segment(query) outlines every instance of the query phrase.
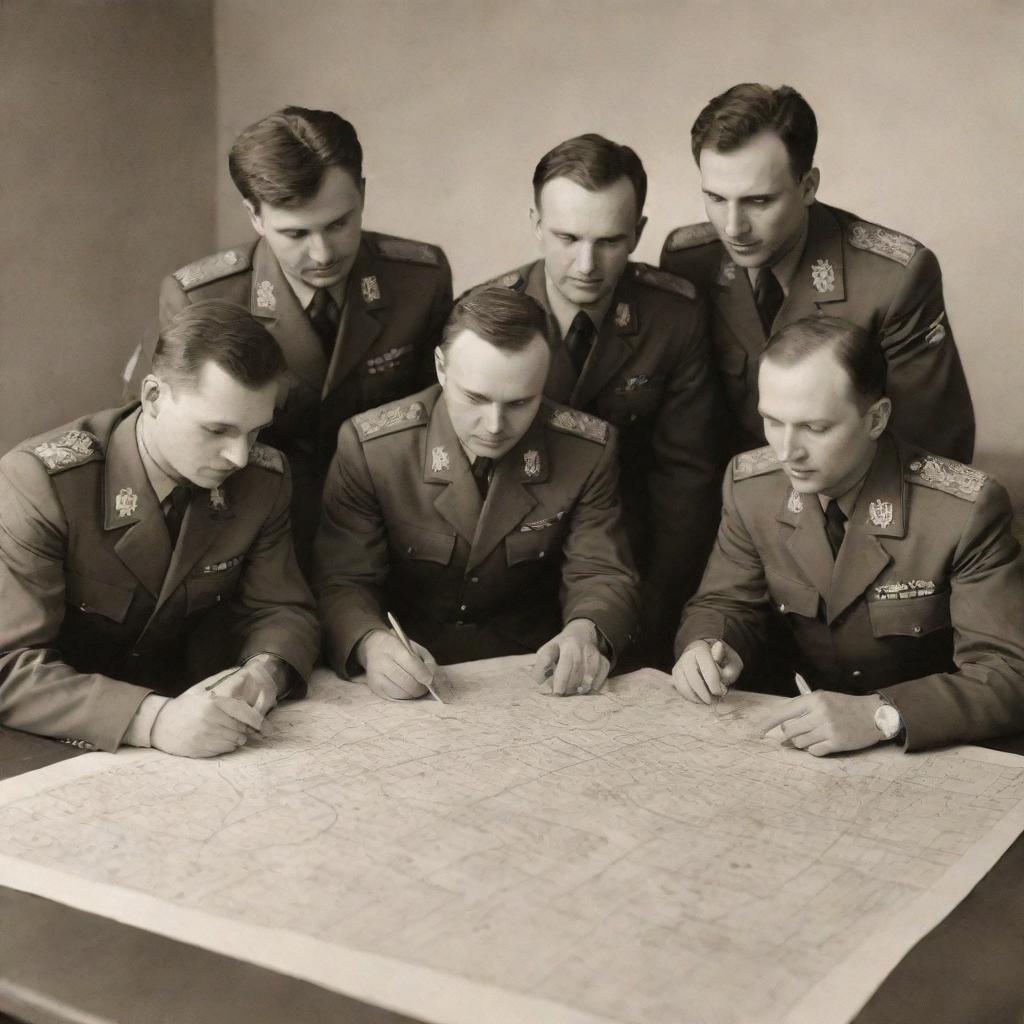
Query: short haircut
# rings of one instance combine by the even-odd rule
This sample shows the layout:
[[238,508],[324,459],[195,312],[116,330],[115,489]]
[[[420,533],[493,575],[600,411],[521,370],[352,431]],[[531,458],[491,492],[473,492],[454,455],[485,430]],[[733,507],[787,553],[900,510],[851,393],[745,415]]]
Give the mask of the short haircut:
[[458,301],[452,310],[445,325],[440,346],[442,353],[447,354],[455,337],[465,330],[469,330],[500,350],[510,352],[523,351],[536,337],[546,340],[546,321],[544,311],[534,299],[522,293],[499,286],[484,286],[470,292]]
[[847,374],[853,395],[863,410],[886,394],[887,363],[878,338],[863,328],[840,318],[823,316],[808,316],[785,326],[771,337],[761,355],[762,363],[767,360],[782,366],[793,365],[820,351],[829,351]]
[[243,307],[223,300],[207,300],[187,306],[174,316],[169,326],[160,332],[152,363],[153,372],[169,381],[172,386],[187,388],[195,387],[204,364],[213,362],[243,386],[255,390],[273,382],[286,368],[286,361],[280,346],[266,328]]
[[640,158],[631,148],[613,142],[597,134],[591,133],[574,137],[559,144],[542,157],[535,170],[533,180],[535,208],[540,212],[540,196],[544,185],[555,178],[566,177],[592,193],[607,188],[625,177],[634,187],[637,220],[642,214],[647,194],[647,176]]
[[695,161],[699,164],[701,151],[706,147],[724,153],[735,150],[763,131],[769,131],[779,136],[787,151],[793,176],[798,182],[812,168],[817,141],[817,124],[813,110],[799,92],[787,85],[774,89],[758,83],[742,83],[734,86],[710,101],[699,114],[691,129],[691,147]]
[[338,167],[349,173],[358,187],[362,181],[362,149],[354,128],[347,120],[332,112],[289,106],[266,117],[245,129],[237,138],[229,154],[229,173],[241,195],[259,210],[262,201],[274,206],[290,207],[302,204],[316,194],[329,167]]

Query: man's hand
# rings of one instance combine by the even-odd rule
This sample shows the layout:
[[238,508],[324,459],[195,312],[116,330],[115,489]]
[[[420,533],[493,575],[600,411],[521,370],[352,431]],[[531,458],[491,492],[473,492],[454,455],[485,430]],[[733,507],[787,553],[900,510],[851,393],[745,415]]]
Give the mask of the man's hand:
[[672,671],[673,684],[681,695],[691,701],[712,705],[717,699],[724,697],[729,686],[736,682],[743,669],[743,661],[731,646],[723,640],[708,640],[696,640],[685,648]]
[[610,662],[598,649],[598,634],[596,625],[589,619],[573,619],[561,631],[538,650],[534,667],[534,677],[537,684],[542,684],[550,677],[553,695],[584,694],[599,692],[610,671]]
[[817,756],[869,747],[881,741],[883,737],[874,723],[874,712],[883,702],[876,694],[854,695],[819,690],[789,700],[758,721],[758,726],[763,736],[774,738]]
[[258,711],[234,697],[219,695],[219,688],[208,692],[209,679],[204,679],[164,705],[154,721],[150,735],[151,746],[172,754],[191,757],[208,757],[234,750],[244,744],[248,738],[262,730],[263,716]]
[[241,666],[225,674],[220,674],[205,681],[208,686],[217,683],[210,693],[218,697],[231,697],[249,706],[262,715],[268,714],[273,708],[287,685],[287,670],[284,662],[272,655],[260,654],[249,659]]
[[389,699],[409,699],[419,697],[426,693],[438,669],[436,662],[427,649],[414,641],[409,641],[416,656],[411,656],[399,639],[388,631],[377,629],[370,632],[360,641],[356,656],[367,670],[367,682],[372,692],[378,696]]

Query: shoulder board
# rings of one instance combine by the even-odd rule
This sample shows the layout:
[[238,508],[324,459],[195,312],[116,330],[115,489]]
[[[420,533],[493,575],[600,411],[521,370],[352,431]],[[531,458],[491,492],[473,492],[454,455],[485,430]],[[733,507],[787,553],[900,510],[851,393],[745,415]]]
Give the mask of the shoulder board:
[[556,406],[549,409],[546,420],[547,425],[555,430],[585,438],[603,445],[607,443],[609,432],[609,425],[603,420],[581,411],[565,407]]
[[363,442],[416,426],[426,425],[428,418],[425,405],[420,400],[409,403],[400,403],[379,407],[357,415],[353,419],[359,438]]
[[909,481],[951,494],[969,501],[976,501],[979,494],[988,478],[986,474],[972,467],[947,458],[929,454],[923,454],[912,458],[908,465],[906,477]]
[[664,251],[673,252],[704,245],[718,240],[718,235],[713,225],[709,222],[675,228],[668,236],[664,244]]
[[877,225],[862,221],[854,221],[847,228],[847,241],[851,246],[890,259],[906,267],[921,244],[910,237]]
[[632,263],[634,280],[639,284],[682,295],[688,299],[695,300],[697,295],[695,286],[686,279],[655,268],[643,263]]
[[395,236],[383,235],[374,233],[370,237],[377,254],[383,258],[396,261],[416,263],[431,266],[441,266],[443,257],[440,249],[432,244],[401,238]]
[[488,281],[480,285],[473,289],[473,292],[483,287],[505,287],[516,291],[520,291],[526,286],[526,276],[521,269],[519,269],[504,274]]
[[225,250],[193,262],[175,271],[173,275],[183,289],[188,290],[248,269],[251,263],[247,250],[243,247]]
[[104,453],[100,442],[92,433],[81,430],[70,430],[50,438],[33,447],[31,451],[43,464],[50,476],[90,461],[97,461],[103,458]]
[[281,474],[285,472],[285,456],[277,449],[261,443],[254,443],[250,449],[248,464],[262,468]]
[[764,447],[741,453],[735,456],[732,462],[732,479],[737,481],[766,474],[781,469],[780,463],[770,445]]

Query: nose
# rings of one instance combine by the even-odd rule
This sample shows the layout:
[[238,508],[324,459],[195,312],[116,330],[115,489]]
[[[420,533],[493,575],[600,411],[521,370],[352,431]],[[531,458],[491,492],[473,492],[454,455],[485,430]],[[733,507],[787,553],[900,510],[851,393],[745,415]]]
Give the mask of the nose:
[[725,223],[725,232],[730,238],[737,239],[742,237],[747,233],[749,226],[748,220],[742,207],[737,203],[729,203],[727,207]]
[[806,454],[794,426],[785,426],[781,434],[781,442],[777,454],[780,461],[786,463],[799,462]]
[[592,244],[585,242],[579,242],[575,260],[577,272],[582,275],[589,275],[595,268],[594,249]]
[[320,265],[326,265],[332,262],[332,252],[325,236],[319,233],[311,233],[309,236],[309,256],[312,261]]
[[502,431],[504,415],[501,405],[493,403],[487,407],[484,419],[484,425],[486,430],[493,435],[499,435]]
[[221,455],[234,466],[238,469],[244,468],[248,462],[250,446],[248,437],[242,436],[228,443],[221,451]]

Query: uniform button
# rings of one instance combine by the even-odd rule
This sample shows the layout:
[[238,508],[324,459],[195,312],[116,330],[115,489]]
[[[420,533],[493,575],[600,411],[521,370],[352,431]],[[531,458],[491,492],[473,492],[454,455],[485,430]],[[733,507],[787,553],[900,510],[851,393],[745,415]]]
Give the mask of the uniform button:
[[851,672],[851,676],[854,678],[860,678],[863,674],[861,670],[858,669]]
[[414,555],[415,551],[416,550],[414,546],[409,546],[406,550],[407,555],[411,556]]
[[467,606],[464,604],[460,606],[460,611],[466,612],[465,611],[467,610]]
[[81,602],[78,606],[80,610],[84,612],[88,610],[88,606],[85,602]]
[[780,603],[778,607],[778,608],[781,613],[785,613],[786,607],[785,603]]
[[470,583],[475,584],[479,583],[479,577],[475,576],[470,578]]
[[921,633],[921,628],[919,625],[915,625],[914,627],[913,625],[913,631],[916,635],[917,634]]
[[538,557],[543,558],[546,556],[546,552],[547,551],[543,550],[539,553]]
[[222,595],[219,594],[215,596],[215,603],[220,603],[222,599]]
[[630,422],[634,422],[638,419],[637,414],[633,413],[629,415],[629,420]]

